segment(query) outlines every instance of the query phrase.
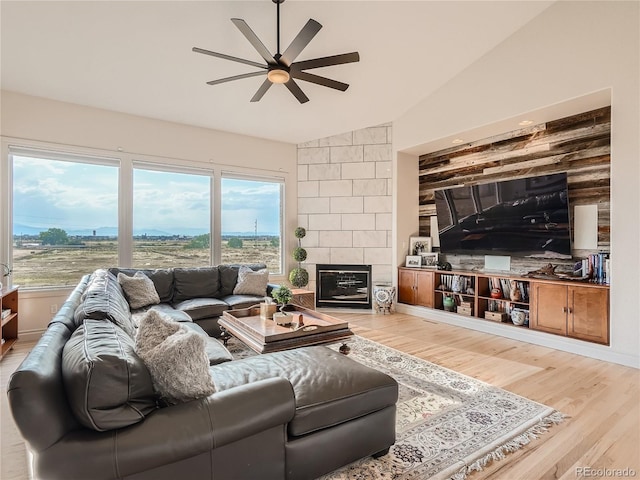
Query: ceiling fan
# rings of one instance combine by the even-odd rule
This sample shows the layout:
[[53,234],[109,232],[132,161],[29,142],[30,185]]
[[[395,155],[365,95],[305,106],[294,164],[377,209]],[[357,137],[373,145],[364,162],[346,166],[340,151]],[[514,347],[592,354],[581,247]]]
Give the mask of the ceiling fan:
[[259,71],[242,74],[205,82],[210,85],[214,85],[240,79],[263,75],[267,74],[267,78],[252,98],[250,102],[256,102],[261,99],[273,83],[284,84],[300,103],[306,103],[309,99],[300,88],[294,79],[302,80],[338,90],[345,91],[349,86],[348,84],[310,73],[305,70],[360,61],[359,52],[354,52],[295,62],[293,62],[323,26],[312,18],[308,21],[284,52],[280,54],[280,5],[285,0],[271,0],[277,5],[277,53],[273,56],[244,20],[236,18],[230,19],[267,63],[265,64],[195,47],[191,50],[195,52],[253,66],[262,69]]

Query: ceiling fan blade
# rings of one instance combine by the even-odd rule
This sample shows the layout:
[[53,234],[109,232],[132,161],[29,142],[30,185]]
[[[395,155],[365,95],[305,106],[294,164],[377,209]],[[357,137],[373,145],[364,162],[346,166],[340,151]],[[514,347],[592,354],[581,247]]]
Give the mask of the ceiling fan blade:
[[245,64],[253,66],[264,69],[268,68],[263,64],[256,62],[228,55],[207,50],[196,47],[193,47],[192,50],[194,52],[208,55]]
[[318,58],[304,61],[296,62],[291,65],[291,68],[297,70],[303,70],[348,63],[358,62],[360,59],[358,51],[337,55]]
[[279,60],[282,63],[287,66],[290,66],[291,64],[319,31],[323,27],[320,23],[310,18],[282,55]]
[[252,72],[238,75],[224,78],[207,82],[205,82],[209,85],[215,85],[245,78],[248,78],[256,76],[265,75],[267,71],[261,71],[257,72]]
[[294,78],[313,83],[323,86],[331,88],[342,91],[346,91],[350,85],[345,83],[337,81],[324,77],[305,72],[294,71],[296,72],[291,72],[291,76]]
[[266,79],[265,80],[258,90],[251,99],[250,101],[252,102],[256,102],[260,100],[268,90],[271,87],[272,83],[270,80]]
[[305,103],[309,101],[309,99],[302,91],[296,82],[292,78],[284,84],[289,90],[296,98],[300,103]]
[[232,18],[231,20],[252,45],[269,65],[277,65],[276,61],[269,51],[253,31],[243,19]]

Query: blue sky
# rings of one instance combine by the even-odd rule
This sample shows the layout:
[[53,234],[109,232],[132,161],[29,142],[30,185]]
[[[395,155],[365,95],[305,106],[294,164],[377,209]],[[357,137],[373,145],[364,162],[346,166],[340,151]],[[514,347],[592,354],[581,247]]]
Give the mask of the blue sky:
[[[29,233],[34,229],[43,231],[54,226],[69,231],[112,229],[117,228],[118,169],[114,167],[14,156],[14,234]],[[174,234],[195,234],[209,231],[210,217],[210,176],[171,173],[137,169],[134,172],[134,234],[164,232]],[[279,234],[279,184],[222,178],[222,232],[253,232],[256,218],[259,232]]]

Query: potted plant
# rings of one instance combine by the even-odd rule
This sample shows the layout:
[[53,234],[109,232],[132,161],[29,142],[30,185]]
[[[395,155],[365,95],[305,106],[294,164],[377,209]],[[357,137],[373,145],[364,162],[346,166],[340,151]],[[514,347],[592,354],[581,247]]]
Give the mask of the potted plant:
[[307,285],[309,281],[309,275],[307,270],[301,266],[301,263],[305,261],[307,257],[307,252],[301,245],[301,239],[305,237],[307,231],[302,227],[297,227],[294,232],[295,236],[298,240],[298,245],[293,252],[293,257],[298,263],[298,267],[292,269],[289,275],[289,280],[294,287],[301,288]]
[[[272,291],[271,295],[274,299],[280,306],[280,315],[274,314],[274,319],[279,323],[278,319],[287,320],[281,317],[286,317],[286,313],[283,308],[290,302],[293,297],[293,293],[289,287],[285,285],[282,285]],[[283,323],[289,323],[288,321]]]

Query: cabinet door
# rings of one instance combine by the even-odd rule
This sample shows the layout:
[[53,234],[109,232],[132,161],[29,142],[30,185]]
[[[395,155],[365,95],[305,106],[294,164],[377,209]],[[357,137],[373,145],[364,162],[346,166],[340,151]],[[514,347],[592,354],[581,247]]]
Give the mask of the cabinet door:
[[568,289],[569,300],[568,335],[572,337],[599,343],[609,344],[609,291],[605,289],[589,287],[571,286]]
[[401,303],[411,304],[411,305],[415,304],[415,276],[416,272],[400,269],[398,273],[398,302]]
[[567,335],[567,287],[555,284],[549,284],[532,282],[531,314],[530,319],[530,328],[560,335]]
[[430,271],[421,271],[416,273],[416,287],[417,285],[415,303],[422,306],[433,308],[434,286],[434,273]]

